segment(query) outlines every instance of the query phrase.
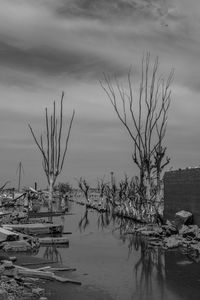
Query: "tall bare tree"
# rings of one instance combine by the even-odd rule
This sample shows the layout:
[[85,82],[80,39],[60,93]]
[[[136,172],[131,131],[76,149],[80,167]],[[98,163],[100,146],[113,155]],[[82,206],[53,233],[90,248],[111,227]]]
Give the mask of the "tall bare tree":
[[[53,191],[54,185],[58,176],[62,171],[68,148],[68,145],[71,132],[72,124],[74,119],[75,111],[73,110],[68,129],[67,129],[65,137],[63,135],[63,123],[63,106],[64,92],[62,92],[60,104],[60,113],[58,117],[56,115],[56,105],[54,100],[53,105],[53,113],[49,116],[48,110],[49,109],[45,108],[45,139],[41,133],[40,138],[37,138],[30,124],[28,125],[35,142],[39,150],[42,155],[42,163],[49,187],[49,210],[52,211],[52,203]],[[64,146],[62,146],[62,142],[64,139]]]
[[138,166],[140,174],[140,191],[144,197],[145,200],[151,200],[152,194],[151,186],[155,176],[157,180],[157,185],[160,185],[161,172],[165,166],[169,163],[170,159],[166,155],[166,146],[163,145],[166,131],[168,113],[171,97],[171,89],[170,87],[173,76],[172,70],[166,79],[159,74],[159,62],[157,57],[151,66],[151,60],[150,53],[148,53],[142,58],[141,75],[138,94],[133,87],[132,73],[131,69],[128,73],[127,78],[127,83],[126,87],[120,83],[117,79],[112,80],[108,75],[104,75],[104,81],[101,81],[100,83],[114,109],[119,119],[125,128],[133,142],[133,151],[132,158],[135,164]]

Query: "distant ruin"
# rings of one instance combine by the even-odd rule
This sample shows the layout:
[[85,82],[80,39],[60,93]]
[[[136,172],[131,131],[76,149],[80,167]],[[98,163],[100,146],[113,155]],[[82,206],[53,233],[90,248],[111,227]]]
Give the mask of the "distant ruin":
[[189,168],[166,172],[164,176],[164,218],[169,220],[173,219],[176,212],[182,210],[186,210],[192,212],[194,217],[194,223],[200,226],[200,166],[195,168]]

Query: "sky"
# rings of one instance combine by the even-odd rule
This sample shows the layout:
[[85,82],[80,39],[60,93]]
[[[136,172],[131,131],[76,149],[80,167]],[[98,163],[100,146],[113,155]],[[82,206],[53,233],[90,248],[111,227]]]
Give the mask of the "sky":
[[0,183],[10,180],[9,186],[17,186],[18,181],[17,168],[21,160],[23,167],[22,186],[33,186],[36,180],[40,189],[47,185],[42,166],[41,156],[28,129],[29,122],[38,137],[44,130],[44,112],[46,106],[51,112],[53,100],[56,101],[58,107],[62,91],[65,91],[64,106],[64,119],[67,127],[74,108],[75,116],[67,156],[62,173],[57,182],[69,182],[76,185],[76,179],[83,176],[93,185],[97,178],[109,178],[111,170],[119,180],[125,173],[131,176],[137,174],[137,169],[131,160],[132,142],[117,118],[99,82],[104,73],[114,76],[121,82],[125,81],[130,65],[134,71],[134,83],[136,87],[139,82],[142,56],[149,50],[153,59],[159,55],[160,72],[167,76],[173,67],[174,77],[172,85],[172,96],[165,142],[171,161],[168,168],[181,168],[200,165],[200,134],[199,123],[200,101],[200,2],[196,0],[55,0],[0,0]]

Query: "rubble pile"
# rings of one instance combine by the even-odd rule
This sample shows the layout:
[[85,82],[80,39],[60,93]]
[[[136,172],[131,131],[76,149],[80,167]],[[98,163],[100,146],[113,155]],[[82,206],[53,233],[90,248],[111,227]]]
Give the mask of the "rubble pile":
[[14,211],[7,215],[2,218],[1,224],[5,224],[8,223],[12,224],[27,223],[28,221],[28,216],[27,212],[22,212]]
[[27,252],[30,251],[35,252],[39,247],[40,246],[39,239],[36,237],[28,235],[18,232],[16,232],[0,227],[0,248],[5,251],[23,252]]
[[192,222],[192,214],[189,212],[183,211],[176,213],[174,220],[171,222],[167,220],[165,224],[161,226],[154,224],[148,224],[141,227],[136,227],[132,230],[128,230],[125,234],[139,234],[147,237],[148,241],[149,241],[149,245],[154,246],[158,246],[167,249],[182,247],[186,248],[189,251],[195,251],[196,255],[200,255],[200,228],[196,225],[191,224]]
[[[8,260],[1,260],[0,263],[0,299],[3,300],[17,300],[22,299],[20,300],[33,299],[42,299],[42,296],[44,296],[44,289],[38,288],[37,284],[36,286],[37,281],[33,278],[20,276],[17,269],[14,265],[12,261]],[[43,297],[43,299],[48,299],[44,297]]]

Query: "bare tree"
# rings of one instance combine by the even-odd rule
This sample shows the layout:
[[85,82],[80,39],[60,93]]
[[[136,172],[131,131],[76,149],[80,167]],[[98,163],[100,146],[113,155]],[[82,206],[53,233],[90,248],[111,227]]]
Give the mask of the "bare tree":
[[119,182],[119,198],[120,202],[123,202],[129,200],[135,199],[135,195],[138,191],[137,190],[136,178],[134,177],[129,178],[127,175],[126,173],[123,179]]
[[[66,136],[63,138],[63,106],[64,92],[62,92],[60,106],[60,113],[58,118],[56,115],[56,105],[54,100],[53,105],[53,113],[49,116],[47,107],[45,110],[45,141],[41,133],[40,138],[37,138],[30,124],[28,125],[35,142],[38,148],[42,155],[42,163],[44,171],[45,172],[49,187],[49,210],[52,211],[52,204],[53,190],[56,180],[58,176],[62,171],[68,148],[68,146],[72,125],[74,119],[75,111],[73,110]],[[62,147],[62,141],[64,138],[64,147]]]
[[97,179],[97,189],[100,195],[101,200],[103,200],[104,193],[107,185],[109,183],[105,183],[104,178],[100,178],[102,179]]
[[152,67],[151,64],[150,54],[148,52],[145,57],[142,58],[141,76],[138,95],[133,86],[131,69],[128,73],[127,80],[127,89],[115,78],[114,83],[108,75],[104,75],[104,81],[99,82],[106,93],[119,119],[125,128],[133,142],[133,151],[132,158],[135,164],[138,166],[140,174],[140,192],[143,196],[144,200],[149,201],[152,195],[151,190],[152,180],[156,177],[158,186],[160,184],[161,172],[165,166],[169,163],[170,159],[166,155],[166,148],[163,144],[166,131],[167,119],[171,96],[171,91],[170,87],[173,75],[172,70],[167,79],[159,75],[158,70],[159,64],[157,56]]
[[87,179],[85,179],[81,177],[80,178],[78,181],[77,179],[78,185],[80,189],[83,193],[85,197],[86,201],[86,205],[89,201],[89,192],[90,186],[86,180]]

